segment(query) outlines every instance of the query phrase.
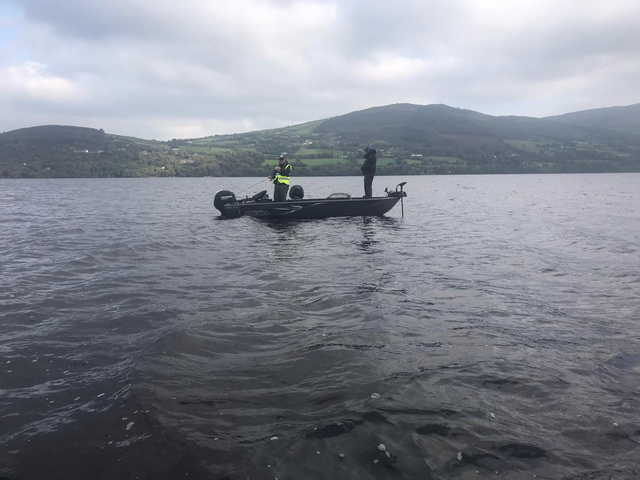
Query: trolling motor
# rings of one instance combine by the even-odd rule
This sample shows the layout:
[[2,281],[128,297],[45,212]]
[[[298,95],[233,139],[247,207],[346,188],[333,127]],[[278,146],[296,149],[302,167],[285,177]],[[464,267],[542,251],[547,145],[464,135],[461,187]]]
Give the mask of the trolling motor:
[[404,218],[403,199],[403,198],[407,196],[406,192],[403,189],[404,185],[408,182],[402,182],[396,186],[395,191],[391,191],[387,188],[385,188],[385,191],[389,197],[400,197],[401,203],[402,218],[403,216]]

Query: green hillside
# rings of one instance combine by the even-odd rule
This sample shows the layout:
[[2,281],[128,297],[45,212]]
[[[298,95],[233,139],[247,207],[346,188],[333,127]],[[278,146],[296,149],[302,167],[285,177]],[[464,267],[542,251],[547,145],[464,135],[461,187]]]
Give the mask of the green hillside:
[[545,118],[571,124],[632,133],[636,134],[640,134],[640,104],[634,105],[603,108],[571,113]]
[[548,173],[555,172],[640,172],[640,105],[579,112],[543,119],[513,116],[495,117],[468,110],[439,105],[397,104],[372,108],[335,117],[282,128],[229,135],[218,135],[194,139],[178,139],[162,142],[108,134],[101,130],[67,126],[44,126],[21,129],[0,134],[0,178],[178,176],[266,176],[281,152],[286,152],[297,176],[328,175],[358,175],[363,147],[368,144],[375,146],[379,154],[379,175],[392,174]]

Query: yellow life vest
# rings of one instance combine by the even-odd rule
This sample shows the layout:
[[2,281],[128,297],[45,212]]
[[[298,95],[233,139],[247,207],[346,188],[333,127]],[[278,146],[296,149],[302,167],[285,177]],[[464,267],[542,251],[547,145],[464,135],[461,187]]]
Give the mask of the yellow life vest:
[[289,185],[290,178],[289,177],[292,168],[290,164],[287,164],[281,171],[276,173],[274,180],[274,184],[284,184]]

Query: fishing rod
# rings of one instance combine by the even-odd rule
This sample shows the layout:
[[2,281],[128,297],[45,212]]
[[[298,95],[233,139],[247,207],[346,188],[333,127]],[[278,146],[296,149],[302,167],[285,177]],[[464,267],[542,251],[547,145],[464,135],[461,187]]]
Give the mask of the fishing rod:
[[254,188],[255,187],[261,183],[266,180],[268,180],[268,177],[261,180],[255,184],[251,186],[246,188],[240,192],[238,193],[241,194],[245,192],[250,189]]

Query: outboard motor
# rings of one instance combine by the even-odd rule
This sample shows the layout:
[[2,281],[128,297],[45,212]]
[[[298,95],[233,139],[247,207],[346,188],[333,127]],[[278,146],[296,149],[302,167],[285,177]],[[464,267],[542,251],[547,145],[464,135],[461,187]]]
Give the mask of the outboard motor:
[[293,200],[302,200],[304,197],[304,191],[302,186],[298,185],[293,185],[290,189],[289,193],[289,197]]
[[234,193],[230,191],[223,190],[216,193],[214,200],[214,204],[215,208],[219,210],[223,216],[229,216],[225,210],[225,205],[230,204],[236,203],[236,197]]

